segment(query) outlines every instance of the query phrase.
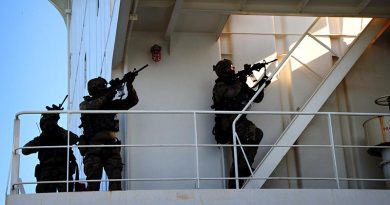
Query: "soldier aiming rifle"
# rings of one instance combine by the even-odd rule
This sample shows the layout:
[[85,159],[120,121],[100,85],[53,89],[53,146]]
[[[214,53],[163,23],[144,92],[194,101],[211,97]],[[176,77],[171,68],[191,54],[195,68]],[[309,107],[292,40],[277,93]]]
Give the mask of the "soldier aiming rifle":
[[[88,82],[88,90],[89,96],[84,96],[84,101],[80,103],[80,110],[127,110],[136,105],[139,100],[136,92],[132,84],[135,78],[140,71],[149,65],[145,65],[141,69],[131,72],[126,73],[122,79],[117,78],[110,81],[110,87],[107,87],[108,83],[105,79],[100,77],[92,79]],[[114,147],[98,147],[78,148],[84,157],[84,171],[88,180],[100,180],[102,176],[102,171],[104,167],[109,179],[122,179],[122,159],[120,153],[120,147]],[[80,140],[80,145],[120,145],[121,141],[115,135],[119,130],[119,122],[115,113],[101,114],[82,114],[81,116],[81,126],[84,130]],[[121,181],[109,181],[109,190],[121,190]],[[88,182],[87,191],[97,191],[100,187],[100,182]],[[119,90],[120,93],[125,83],[128,94],[126,98],[122,100],[123,93],[120,94],[120,99],[114,99]]]
[[[247,77],[251,77],[250,78],[254,84],[252,87],[253,88],[257,86],[259,86],[259,87],[263,84],[268,80],[270,80],[266,74],[266,65],[276,61],[278,59],[274,59],[274,60],[267,62],[264,59],[263,62],[254,64],[252,65],[248,64],[244,64],[244,69],[240,71],[237,72],[236,77],[242,79],[242,80],[246,80]],[[259,71],[263,68],[264,68],[264,72],[262,77],[261,77],[260,81],[254,76],[253,71]]]
[[[69,167],[68,177],[69,181],[73,180],[72,176],[75,172],[77,165],[75,158],[73,154],[72,148],[33,148],[37,146],[61,146],[68,145],[68,140],[70,145],[75,145],[78,141],[78,137],[77,135],[62,128],[57,124],[60,117],[58,113],[53,114],[41,114],[40,125],[42,133],[24,145],[22,152],[25,155],[29,155],[38,152],[39,165],[36,165],[34,174],[38,182],[45,181],[65,181],[67,178],[67,167]],[[36,193],[53,192],[63,192],[67,191],[65,182],[60,183],[38,183],[36,187]],[[60,105],[45,106],[48,111],[56,110],[63,110],[62,106],[68,96],[68,94]],[[71,192],[73,189],[73,184],[69,182],[68,188]]]
[[[259,71],[268,64],[275,61],[259,63],[253,65],[245,64],[243,70],[236,73],[235,68],[230,60],[226,59],[223,59],[216,64],[213,69],[218,77],[213,88],[213,97],[212,97],[214,104],[210,107],[218,111],[241,111],[255,94],[254,90],[248,86],[246,82],[248,77],[253,75],[253,71]],[[236,127],[238,137],[243,145],[255,145],[259,144],[263,136],[263,133],[261,129],[257,128],[255,124],[247,119],[244,114],[237,122]],[[215,125],[213,129],[213,133],[215,136],[215,140],[220,144],[232,144],[232,124],[237,115],[235,114],[215,114]],[[251,167],[248,167],[243,153],[239,147],[237,150],[238,177],[248,177],[251,173]],[[243,147],[243,149],[251,166],[253,164],[258,147]],[[265,71],[263,77],[258,81],[256,78],[256,86],[260,86],[265,83],[267,86],[270,82],[266,73]],[[264,96],[263,89],[253,102],[260,103]],[[230,169],[230,177],[235,177],[235,173],[234,160]],[[231,188],[236,188],[235,180],[229,180],[228,187]],[[241,187],[244,181],[240,178],[238,187]]]

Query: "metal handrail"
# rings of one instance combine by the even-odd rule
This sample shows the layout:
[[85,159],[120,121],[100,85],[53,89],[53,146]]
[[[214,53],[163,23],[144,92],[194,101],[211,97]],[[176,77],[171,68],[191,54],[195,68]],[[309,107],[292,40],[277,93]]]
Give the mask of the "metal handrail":
[[[69,114],[76,113],[112,113],[135,114],[193,114],[194,118],[194,134],[195,140],[194,144],[136,144],[114,145],[74,145],[50,146],[24,147],[22,149],[55,148],[86,147],[196,147],[196,177],[184,178],[165,178],[143,179],[119,179],[97,180],[95,181],[131,181],[148,180],[152,181],[161,180],[196,180],[196,188],[200,188],[200,180],[219,180],[236,179],[236,177],[204,178],[199,176],[199,153],[198,151],[199,147],[232,147],[236,148],[237,145],[225,144],[201,144],[197,143],[197,124],[196,122],[198,114],[247,114],[270,115],[308,115],[327,116],[329,121],[331,116],[390,116],[390,113],[362,113],[340,112],[293,112],[271,111],[215,111],[193,110],[181,110],[159,111],[125,110],[105,110],[95,111],[79,110],[75,111],[70,110],[66,111],[30,111],[20,112],[15,115],[14,138],[13,154],[11,178],[11,184],[10,188],[13,194],[17,193],[15,186],[32,183],[36,184],[41,183],[50,183],[50,181],[40,182],[18,182],[20,157],[18,151],[23,147],[19,147],[19,136],[18,136],[20,125],[19,117],[22,115],[32,114],[53,113],[65,113]],[[253,145],[241,145],[241,147],[325,147],[332,148],[333,163],[336,169],[336,156],[334,153],[334,148],[368,148],[372,147],[381,148],[390,148],[390,146],[374,146],[352,145],[337,145],[333,143],[333,136],[329,135],[332,140],[330,144],[318,145]],[[339,181],[348,180],[357,180],[359,179],[344,178],[340,178],[336,172],[335,177],[326,179],[335,179],[339,184]],[[65,181],[56,181],[54,182],[73,183],[76,181],[70,181],[68,179]],[[379,181],[375,179],[360,179],[363,181],[368,180]],[[92,181],[90,180],[79,180],[79,182]],[[303,177],[297,177],[303,180],[308,179]],[[279,179],[277,178],[270,177],[266,179]],[[294,177],[284,178],[287,179],[295,179]],[[332,126],[332,124],[328,122],[328,126]],[[246,179],[246,177],[242,177],[238,179]],[[383,182],[383,179],[378,180]]]

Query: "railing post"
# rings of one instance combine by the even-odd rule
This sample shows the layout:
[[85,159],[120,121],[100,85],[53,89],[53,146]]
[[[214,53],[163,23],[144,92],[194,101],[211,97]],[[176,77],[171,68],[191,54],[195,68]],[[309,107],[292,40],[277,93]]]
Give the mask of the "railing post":
[[[238,165],[237,158],[238,160],[237,147],[237,140],[238,136],[235,131],[235,129],[234,128],[233,137],[233,156],[234,156],[233,158],[235,174],[235,179],[236,189],[239,189],[239,180]],[[232,124],[235,125],[235,123]]]
[[20,160],[20,156],[17,150],[19,148],[20,132],[20,121],[17,115],[14,120],[14,130],[13,138],[12,163],[11,161],[12,166],[11,170],[11,184],[10,189],[11,189],[10,193],[13,194],[17,194],[19,193],[19,189],[18,185],[16,185],[19,181],[19,176]]
[[[70,132],[69,128],[70,122],[69,115],[69,111],[67,111],[67,148],[66,146],[67,152],[67,157],[66,164],[67,162],[66,170],[67,168],[66,173],[66,192],[69,192],[69,169],[70,165],[69,167],[70,152],[69,147],[70,149]],[[58,114],[60,114],[59,112]],[[73,191],[72,189],[71,191]]]
[[333,131],[332,127],[331,114],[329,113],[327,114],[328,118],[328,124],[329,134],[330,142],[332,149],[332,156],[334,169],[335,179],[336,177],[337,188],[340,189],[340,184],[338,172],[337,162],[336,158],[336,154],[334,140]]
[[196,112],[193,112],[193,116],[194,130],[195,145],[196,163],[196,188],[199,189],[200,187],[199,170],[199,153],[198,140],[197,127],[196,116]]
[[222,183],[223,187],[226,187],[226,176],[225,163],[225,159],[224,146],[220,146],[221,152],[221,159],[222,173],[223,181],[222,179],[223,185]]

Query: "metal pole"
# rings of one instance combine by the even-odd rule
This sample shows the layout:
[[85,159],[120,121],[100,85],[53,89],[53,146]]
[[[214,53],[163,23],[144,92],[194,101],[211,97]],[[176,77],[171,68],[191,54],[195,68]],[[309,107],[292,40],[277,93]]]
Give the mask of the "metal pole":
[[[238,136],[235,131],[233,134],[233,152],[234,156],[233,159],[234,163],[235,177],[236,189],[239,189],[238,169],[238,165],[237,158],[238,158],[237,153],[237,140]],[[232,124],[235,126],[235,123]]]
[[69,192],[69,163],[70,156],[68,155],[70,155],[69,151],[70,153],[69,147],[70,149],[70,139],[69,122],[70,120],[68,114],[67,117],[67,129],[68,127],[67,132],[67,148],[66,146],[67,152],[67,159],[66,166],[67,164],[66,169],[67,169],[66,172],[66,192]]
[[326,49],[328,50],[334,55],[338,57],[339,57],[337,53],[334,51],[328,46],[322,42],[317,38],[311,34],[310,33],[306,34],[310,37]]
[[199,153],[198,138],[197,129],[196,116],[196,112],[193,112],[194,131],[195,144],[196,162],[196,188],[199,189],[200,187],[199,170]]
[[222,146],[218,147],[221,149],[221,156],[222,176],[223,178],[222,183],[224,184],[222,184],[225,189],[226,187],[226,178],[225,180],[226,176],[225,164],[225,160],[224,147]]
[[70,106],[73,100],[72,97],[72,95],[70,95],[70,86],[71,68],[71,56],[70,33],[71,28],[70,21],[71,10],[70,5],[70,0],[68,0],[68,7],[65,12],[66,14],[66,18],[67,36],[67,48],[68,52],[67,54],[67,58],[68,78],[68,83],[67,87],[69,98],[67,107],[69,111],[70,110]]
[[333,134],[331,118],[331,114],[329,112],[328,115],[328,125],[329,133],[330,143],[332,147],[332,154],[334,169],[335,179],[336,177],[337,188],[340,189],[340,181],[338,173],[338,169],[337,165],[335,149],[334,138]]
[[10,187],[11,189],[10,193],[13,194],[18,194],[19,192],[19,190],[18,185],[16,185],[18,182],[19,176],[20,160],[20,156],[17,149],[18,149],[19,145],[20,135],[20,121],[18,117],[17,116],[14,120],[14,126],[13,145],[12,165],[11,178],[11,185]]
[[[70,0],[68,0],[67,3],[67,8],[65,12],[66,14],[67,37],[67,44],[68,54],[67,58],[68,76],[68,81],[67,85],[68,89],[68,96],[70,96],[69,98],[68,105],[67,104],[68,109],[66,110],[70,110],[70,107],[73,100],[71,96],[70,93],[70,87],[71,67],[71,60],[70,41],[70,29],[71,29],[70,25],[70,21],[71,9]],[[69,116],[69,112],[67,115],[67,131],[68,129],[67,138],[67,163],[66,170],[67,168],[66,175],[66,192],[69,192],[69,135],[70,137],[69,128],[70,121]]]

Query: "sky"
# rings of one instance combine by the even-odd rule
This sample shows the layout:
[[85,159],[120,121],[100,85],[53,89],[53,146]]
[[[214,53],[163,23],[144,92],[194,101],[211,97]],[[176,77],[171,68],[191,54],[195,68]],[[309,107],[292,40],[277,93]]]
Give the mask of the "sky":
[[[15,118],[15,114],[22,111],[44,111],[46,105],[59,104],[64,98],[67,93],[67,32],[65,23],[61,15],[51,3],[47,0],[0,0],[0,25],[1,31],[0,46],[1,72],[0,76],[1,90],[3,100],[0,107],[1,111],[0,136],[2,140],[0,143],[1,148],[0,167],[0,204],[5,200],[5,196],[12,152],[11,152],[13,140],[13,123]],[[39,123],[39,115],[24,115],[20,117],[21,123],[21,133],[20,146],[39,135],[39,131],[36,123]],[[21,164],[20,176],[23,181],[35,181],[33,173],[36,162],[37,154],[27,156],[21,155]],[[60,125],[66,128],[63,124],[67,121],[62,119]],[[30,187],[25,189],[34,189],[35,185]]]

